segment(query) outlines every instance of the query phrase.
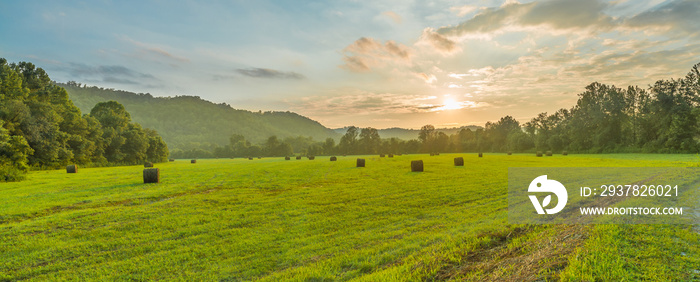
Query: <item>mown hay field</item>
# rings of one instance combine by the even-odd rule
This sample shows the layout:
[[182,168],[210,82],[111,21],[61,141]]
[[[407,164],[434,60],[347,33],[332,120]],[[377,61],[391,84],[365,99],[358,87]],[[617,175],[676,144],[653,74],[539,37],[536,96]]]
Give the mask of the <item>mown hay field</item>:
[[[406,155],[387,158],[364,156],[366,167],[356,167],[356,156],[339,157],[332,163],[327,157],[291,162],[283,158],[245,159],[199,159],[195,165],[186,160],[155,164],[160,170],[160,184],[143,184],[143,166],[100,168],[82,168],[75,174],[60,170],[31,172],[26,181],[0,184],[0,280],[142,280],[151,279],[200,281],[281,280],[304,281],[398,281],[433,280],[520,281],[551,280],[555,281],[668,280],[686,281],[700,280],[700,236],[697,225],[507,225],[507,167],[539,166],[560,167],[697,166],[699,161],[695,155],[580,155],[537,157],[533,154],[488,154],[480,159],[476,154]],[[424,172],[411,172],[411,160],[424,160]],[[453,159],[464,156],[464,166],[454,166]]]

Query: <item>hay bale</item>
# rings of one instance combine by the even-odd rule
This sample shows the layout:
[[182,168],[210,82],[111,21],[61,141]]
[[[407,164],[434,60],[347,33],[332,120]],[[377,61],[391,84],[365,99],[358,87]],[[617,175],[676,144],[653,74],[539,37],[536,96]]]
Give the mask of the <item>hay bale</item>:
[[464,161],[463,157],[456,157],[458,158],[454,158],[454,165],[457,166],[464,166]]
[[562,155],[567,156],[568,154],[568,152],[567,151],[563,151],[562,154]]
[[258,159],[259,159],[263,158],[259,156]]
[[430,156],[434,156],[434,153],[430,153]]
[[73,164],[66,166],[67,173],[77,173],[78,169],[78,166],[74,164]]
[[483,153],[479,152],[481,153],[478,153],[478,157],[481,158],[483,157]]
[[438,156],[441,154],[438,152],[436,152],[435,155]]
[[413,160],[415,161],[411,161],[411,171],[414,172],[422,172],[424,171],[423,162],[422,160]]
[[149,162],[145,162],[144,165],[145,168],[151,168],[153,167],[153,163]]
[[330,156],[330,161],[337,161],[337,157],[333,156],[331,158]]
[[159,168],[147,168],[143,170],[143,177],[144,183],[159,183],[160,179]]
[[541,151],[537,151],[536,154],[537,157],[542,157],[543,155]]
[[176,160],[172,158],[171,159],[170,157],[169,162],[173,162]]
[[253,158],[252,157],[248,157],[249,160],[253,160]]
[[393,158],[395,156],[392,154],[388,154],[389,159],[390,158]]
[[290,160],[291,158],[289,156],[285,156],[285,160]]
[[192,159],[191,162],[191,164],[196,164],[197,161],[194,159]]
[[315,158],[315,156],[308,156],[309,161],[310,160],[314,160]]
[[513,152],[509,151],[508,150],[507,155],[512,155],[512,153]]
[[300,160],[303,158],[300,156],[296,156],[295,160],[296,158],[296,160]]
[[341,156],[345,157],[348,155],[344,154]]
[[362,159],[358,158],[356,163],[356,167],[365,167],[365,159]]
[[380,154],[380,157],[385,157],[385,154]]
[[546,156],[552,156],[552,151],[546,151]]

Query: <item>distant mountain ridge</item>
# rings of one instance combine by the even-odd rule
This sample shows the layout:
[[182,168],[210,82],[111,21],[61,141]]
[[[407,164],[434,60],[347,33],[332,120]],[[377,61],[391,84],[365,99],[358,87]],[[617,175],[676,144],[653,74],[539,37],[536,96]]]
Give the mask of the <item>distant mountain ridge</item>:
[[[378,132],[381,138],[396,138],[404,140],[418,139],[420,129],[408,129],[393,127],[394,128],[378,129]],[[471,125],[467,126],[450,128],[436,128],[436,131],[443,132],[448,135],[454,134],[458,132],[464,128],[467,128],[473,131],[480,128],[484,129],[482,126]],[[342,135],[347,131],[348,127],[339,128],[333,129],[335,132]]]
[[[113,100],[122,104],[131,115],[132,120],[147,128],[156,129],[171,150],[178,148],[201,148],[210,145],[226,145],[233,134],[243,135],[247,140],[255,144],[262,143],[269,137],[274,135],[281,139],[288,137],[311,137],[316,141],[322,141],[330,137],[338,141],[349,127],[329,129],[318,122],[293,112],[253,111],[235,109],[226,103],[217,104],[196,96],[155,97],[149,94],[137,93],[119,90],[99,88],[95,86],[87,87],[72,83],[56,83],[65,88],[74,104],[84,113],[89,113],[96,103]],[[404,140],[417,139],[420,130],[399,128],[378,129],[381,138],[398,138]],[[481,126],[471,126],[435,129],[450,135],[464,128],[475,130]]]
[[155,97],[149,94],[138,94],[126,91],[93,87],[82,87],[77,83],[58,84],[67,90],[72,101],[84,113],[89,113],[98,102],[113,100],[122,104],[131,115],[133,121],[140,123],[143,127],[157,130],[171,150],[176,148],[197,147],[203,147],[207,144],[218,145],[226,145],[233,134],[243,135],[247,140],[255,144],[264,142],[269,136],[275,135],[279,138],[303,136],[312,138],[317,141],[322,141],[329,137],[338,139],[341,135],[313,120],[292,112],[253,112],[245,110],[235,109],[225,103],[217,104],[204,100],[197,96]]

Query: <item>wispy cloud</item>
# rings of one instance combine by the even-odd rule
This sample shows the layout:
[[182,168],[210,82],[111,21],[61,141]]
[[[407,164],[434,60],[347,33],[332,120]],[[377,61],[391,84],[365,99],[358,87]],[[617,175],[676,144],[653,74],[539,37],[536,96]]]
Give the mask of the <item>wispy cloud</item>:
[[75,80],[83,81],[112,83],[134,85],[148,85],[154,81],[157,80],[156,77],[150,74],[139,72],[121,65],[103,65],[93,66],[80,63],[68,63],[67,65],[58,67],[58,69],[66,73]]
[[117,37],[121,40],[127,42],[137,48],[137,51],[133,53],[126,53],[125,55],[142,59],[147,59],[147,60],[163,62],[173,65],[181,63],[188,63],[191,61],[187,58],[182,56],[177,56],[166,50],[171,48],[155,44],[147,43],[135,40],[127,36],[122,35]]
[[236,69],[236,73],[246,76],[255,78],[274,79],[285,79],[298,80],[305,79],[305,76],[299,73],[293,72],[287,72],[264,68],[248,68],[244,69]]
[[476,10],[477,8],[476,6],[468,5],[462,5],[464,6],[460,6],[450,7],[449,9],[450,11],[456,13],[458,17],[463,17],[472,12]]
[[298,100],[287,101],[295,108],[298,108],[318,116],[336,115],[357,114],[365,115],[378,114],[399,114],[422,113],[436,112],[440,111],[482,107],[489,104],[482,102],[450,99],[446,100],[442,100],[435,96],[413,95],[390,93],[376,93],[358,90],[350,90],[349,93],[330,97],[326,96],[305,97]]
[[354,42],[343,50],[343,59],[345,63],[341,68],[357,72],[365,72],[375,68],[396,64],[409,65],[411,61],[412,50],[408,47],[391,40],[386,41],[384,44],[372,38],[362,37]]
[[386,11],[381,14],[385,16],[386,16],[396,23],[397,24],[401,24],[402,22],[402,17],[398,14],[392,11]]

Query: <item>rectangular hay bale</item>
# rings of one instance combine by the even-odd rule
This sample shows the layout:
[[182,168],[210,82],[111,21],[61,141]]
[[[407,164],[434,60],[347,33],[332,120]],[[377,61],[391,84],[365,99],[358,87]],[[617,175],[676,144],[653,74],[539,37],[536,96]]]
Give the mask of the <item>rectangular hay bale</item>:
[[143,170],[143,176],[144,184],[149,183],[159,183],[160,181],[160,177],[159,168],[147,168]]
[[421,160],[413,160],[415,161],[411,161],[411,171],[414,172],[423,172],[424,170],[423,161]]

